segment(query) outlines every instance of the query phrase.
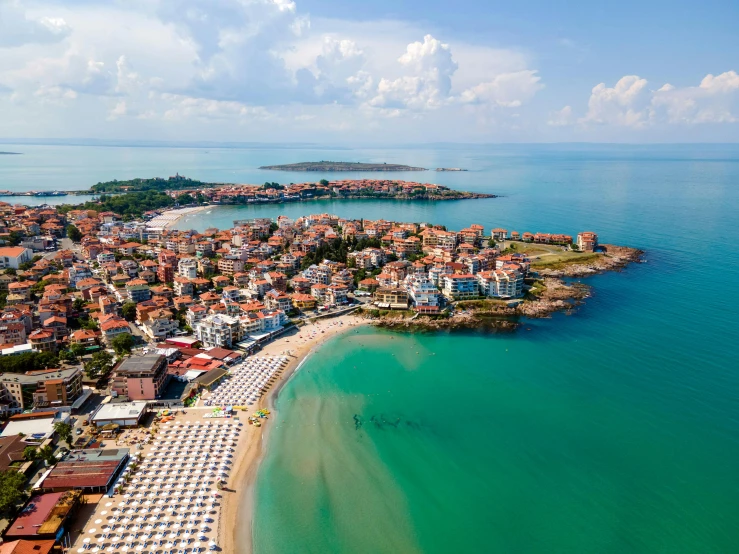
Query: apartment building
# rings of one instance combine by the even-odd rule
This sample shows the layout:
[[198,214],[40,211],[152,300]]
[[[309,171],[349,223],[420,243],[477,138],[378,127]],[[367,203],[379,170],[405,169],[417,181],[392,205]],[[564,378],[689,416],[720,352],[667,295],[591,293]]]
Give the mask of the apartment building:
[[186,279],[195,279],[197,276],[197,260],[194,258],[182,258],[178,263],[178,275]]
[[498,270],[487,271],[477,274],[480,295],[498,298],[517,298],[523,296],[523,291],[524,277],[523,273],[512,269],[496,269]]
[[376,306],[380,308],[401,309],[407,309],[409,296],[406,290],[398,288],[378,288],[374,294],[374,302]]
[[425,274],[409,275],[404,282],[412,304],[418,311],[429,312],[438,312],[440,308],[441,295],[439,290]]
[[577,235],[577,243],[578,249],[584,252],[594,252],[598,246],[598,237],[596,233],[590,232],[582,232]]
[[442,276],[441,280],[442,284],[442,292],[445,297],[451,300],[461,300],[473,298],[479,296],[478,282],[475,276],[470,274],[450,274]]
[[153,400],[160,397],[167,383],[168,376],[167,371],[168,366],[166,356],[150,354],[142,356],[132,356],[119,363],[113,370],[111,377],[111,390],[122,396],[126,396],[131,400]]
[[63,370],[57,369],[28,372],[24,374],[6,373],[0,374],[0,388],[9,395],[11,403],[11,410],[20,411],[36,407],[63,406],[70,406],[82,393],[82,370],[77,368]]
[[193,328],[196,337],[205,347],[219,347],[230,348],[242,339],[242,333],[238,318],[231,316],[219,314],[213,314],[205,317],[195,323]]

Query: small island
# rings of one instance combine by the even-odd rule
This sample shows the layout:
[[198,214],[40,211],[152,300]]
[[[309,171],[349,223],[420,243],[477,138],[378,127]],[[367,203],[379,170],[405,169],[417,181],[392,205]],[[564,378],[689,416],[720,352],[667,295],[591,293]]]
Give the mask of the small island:
[[0,151],[0,155],[19,155],[22,153],[16,152]]
[[354,171],[358,172],[362,171],[381,172],[416,171],[426,171],[426,168],[414,167],[406,165],[381,163],[341,162],[323,161],[318,162],[304,162],[280,165],[262,166],[258,169],[284,171],[296,171],[307,172],[311,171],[320,172],[349,172]]
[[464,172],[468,171],[467,169],[459,168],[445,168],[439,167],[441,168],[436,168],[435,171],[440,172]]

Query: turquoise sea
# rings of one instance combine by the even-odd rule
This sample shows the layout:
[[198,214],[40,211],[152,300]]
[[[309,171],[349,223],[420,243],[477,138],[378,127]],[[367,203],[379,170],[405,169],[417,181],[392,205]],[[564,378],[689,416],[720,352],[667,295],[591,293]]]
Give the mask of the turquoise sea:
[[[587,279],[595,293],[574,315],[527,322],[519,332],[489,335],[475,333],[410,335],[363,329],[332,340],[312,355],[279,394],[265,459],[257,476],[253,538],[256,553],[622,553],[719,554],[739,551],[739,362],[737,328],[739,304],[739,145],[524,145],[518,146],[467,146],[380,150],[278,149],[221,149],[45,147],[28,172],[57,176],[71,188],[109,178],[179,173],[206,179],[250,182],[316,180],[325,176],[261,172],[254,167],[268,163],[322,159],[395,162],[426,167],[462,166],[470,172],[403,174],[398,178],[426,180],[462,189],[502,194],[498,199],[436,203],[353,201],[242,207],[218,207],[180,221],[180,228],[230,227],[233,219],[326,211],[349,217],[431,221],[456,229],[474,223],[523,231],[562,232],[597,231],[602,241],[644,248],[648,263]],[[0,189],[31,185],[21,162],[0,159]]]

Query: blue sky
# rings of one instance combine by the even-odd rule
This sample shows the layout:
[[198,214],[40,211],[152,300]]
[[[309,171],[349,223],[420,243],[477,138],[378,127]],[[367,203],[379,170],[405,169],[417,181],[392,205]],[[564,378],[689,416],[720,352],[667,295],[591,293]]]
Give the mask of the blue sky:
[[145,0],[0,0],[0,138],[74,138],[344,143],[423,142],[739,142],[739,2],[632,1],[600,2],[385,0]]

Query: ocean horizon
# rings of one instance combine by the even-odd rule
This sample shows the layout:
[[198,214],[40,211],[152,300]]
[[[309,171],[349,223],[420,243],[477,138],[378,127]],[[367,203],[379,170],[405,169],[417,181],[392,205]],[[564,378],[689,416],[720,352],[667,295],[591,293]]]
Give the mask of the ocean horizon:
[[[517,145],[444,148],[301,149],[299,158],[290,149],[197,149],[150,147],[27,146],[23,156],[0,157],[0,190],[76,190],[104,180],[183,174],[197,179],[257,183],[363,177],[431,181],[457,189],[501,195],[493,199],[437,202],[331,200],[264,206],[218,206],[180,219],[176,228],[232,227],[234,219],[330,212],[342,217],[438,223],[457,230],[474,223],[511,230],[574,234],[585,230],[597,232],[602,242],[643,248],[647,263],[581,280],[593,287],[593,295],[571,315],[557,314],[550,319],[527,320],[516,333],[395,333],[367,328],[333,339],[315,352],[279,393],[265,458],[256,481],[253,534],[255,553],[514,552],[713,553],[734,552],[739,536],[733,517],[739,510],[739,402],[739,356],[735,350],[739,281],[736,216],[739,211],[739,145]],[[464,167],[465,173],[336,174],[271,172],[255,169],[261,165],[337,158],[341,160],[402,163],[422,167]]]

